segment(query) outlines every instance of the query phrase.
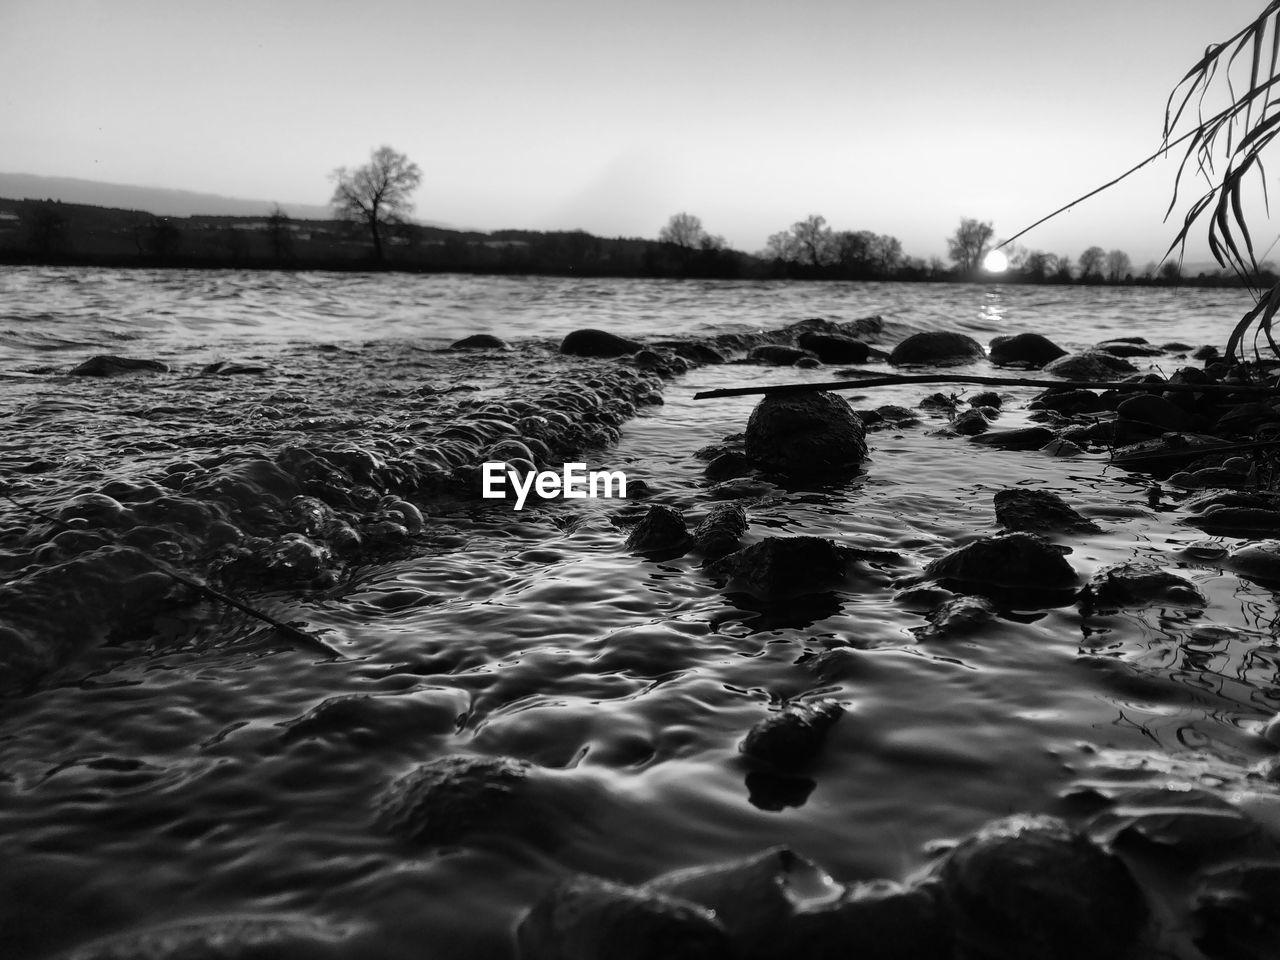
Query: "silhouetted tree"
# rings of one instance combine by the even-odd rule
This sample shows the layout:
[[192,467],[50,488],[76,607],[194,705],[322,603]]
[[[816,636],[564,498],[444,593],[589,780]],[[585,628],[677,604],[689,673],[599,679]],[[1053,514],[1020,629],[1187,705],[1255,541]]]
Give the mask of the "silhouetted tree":
[[700,219],[696,216],[685,212],[681,212],[671,216],[666,226],[661,229],[658,237],[661,242],[670,243],[691,249],[698,249],[702,247],[704,239],[709,238]]
[[369,163],[352,171],[343,166],[335,169],[331,175],[336,185],[330,202],[339,217],[364,223],[368,228],[373,242],[375,259],[381,262],[383,258],[383,226],[400,220],[413,209],[410,194],[421,184],[420,168],[404,155],[385,145],[373,151]]
[[1095,282],[1102,277],[1102,271],[1106,255],[1105,251],[1100,246],[1091,246],[1080,255],[1079,261],[1080,279],[1084,282]]
[[275,204],[267,222],[267,234],[272,252],[273,259],[277,262],[282,262],[294,258],[292,227],[289,217],[279,204]]
[[1159,278],[1161,282],[1169,284],[1175,284],[1179,283],[1182,277],[1182,273],[1181,264],[1174,260],[1167,260],[1159,267]]
[[994,230],[991,222],[983,222],[970,218],[963,218],[955,233],[947,240],[949,257],[955,261],[960,272],[967,275],[974,272],[982,263],[991,246]]
[[844,272],[853,276],[882,277],[894,272],[902,264],[903,256],[901,242],[891,236],[865,231],[843,231],[833,236],[837,260]]
[[1031,281],[1042,282],[1057,271],[1057,257],[1052,254],[1037,250],[1033,250],[1027,254],[1023,267],[1024,275]]
[[1072,262],[1070,257],[1066,255],[1058,255],[1056,269],[1054,275],[1054,281],[1061,283],[1070,283],[1073,279],[1072,266]]
[[816,214],[812,214],[804,220],[795,222],[790,229],[770,236],[767,242],[765,256],[813,266],[823,266],[836,262],[838,255],[837,245],[831,228],[826,225],[825,218]]
[[1132,272],[1132,264],[1129,255],[1120,249],[1110,250],[1106,255],[1105,266],[1105,274],[1107,279],[1112,282],[1119,282]]

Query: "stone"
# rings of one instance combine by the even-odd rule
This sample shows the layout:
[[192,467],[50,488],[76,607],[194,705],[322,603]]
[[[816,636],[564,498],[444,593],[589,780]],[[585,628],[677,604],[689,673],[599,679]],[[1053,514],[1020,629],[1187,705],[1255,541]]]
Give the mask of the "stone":
[[526,762],[503,757],[479,757],[454,755],[443,757],[424,763],[395,781],[379,798],[377,819],[384,830],[405,840],[432,845],[455,843],[475,831],[488,828],[510,817],[520,818],[522,789],[534,767]]
[[824,363],[849,363],[858,364],[867,362],[870,348],[868,344],[854,338],[836,334],[809,332],[801,335],[797,340],[799,346],[815,355]]
[[713,912],[696,904],[651,890],[627,886],[596,877],[575,876],[556,885],[520,919],[515,932],[520,960],[656,960],[734,960],[731,941]]
[[[1280,540],[1269,539],[1243,545],[1230,551],[1224,565],[1242,577],[1257,582],[1273,585],[1280,582]],[[1274,518],[1277,523],[1276,529],[1280,531],[1280,513]]]
[[717,456],[709,462],[704,470],[704,474],[710,481],[717,482],[747,476],[752,473],[753,468],[744,453],[736,450],[731,450]]
[[765,602],[781,600],[838,589],[845,584],[852,564],[858,560],[895,562],[901,558],[887,550],[867,550],[841,546],[828,539],[814,536],[769,537],[727,555],[707,565],[705,570],[711,577],[726,580],[726,591],[748,594]]
[[1049,410],[1068,415],[1094,413],[1107,408],[1106,404],[1099,395],[1092,391],[1080,388],[1067,390],[1058,389],[1048,390],[1038,396],[1027,405],[1029,410]]
[[1106,381],[1137,372],[1137,368],[1127,360],[1099,351],[1088,351],[1061,357],[1045,365],[1044,372],[1067,380],[1090,381]]
[[712,508],[704,519],[697,525],[692,536],[696,549],[710,560],[718,559],[738,550],[741,538],[747,530],[748,522],[746,514],[742,507],[735,503],[719,503]]
[[1150,394],[1140,394],[1129,397],[1118,405],[1117,412],[1122,418],[1153,424],[1169,431],[1181,431],[1191,429],[1193,421],[1186,411],[1163,397]]
[[844,713],[844,707],[833,699],[825,698],[820,700],[792,703],[755,724],[744,738],[740,748],[743,754],[754,761],[780,769],[792,769],[804,766],[814,760],[821,751],[830,729]]
[[815,356],[807,351],[798,347],[780,344],[763,344],[753,347],[747,356],[747,362],[752,362],[778,366],[790,366],[805,358],[810,358]]
[[943,331],[932,331],[913,334],[897,345],[890,354],[889,362],[894,365],[923,364],[943,365],[969,362],[985,358],[985,352],[979,342],[968,335]]
[[958,634],[969,633],[996,618],[997,614],[995,606],[983,597],[961,596],[943,602],[928,614],[928,625],[912,629],[913,634],[921,641],[944,639]]
[[1214,960],[1272,960],[1280,939],[1280,899],[1276,895],[1280,888],[1280,862],[1244,862],[1223,867],[1202,876],[1193,899],[1193,913],[1199,929],[1194,942],[1204,954]]
[[972,437],[971,442],[1000,449],[1022,451],[1039,449],[1057,437],[1055,432],[1047,427],[1036,426],[1023,428],[995,431]]
[[453,342],[449,345],[448,350],[485,350],[490,349],[505,350],[510,349],[507,343],[499,337],[489,334],[474,334]]
[[640,522],[633,527],[627,539],[627,547],[637,553],[667,553],[673,551],[682,551],[688,544],[690,538],[685,519],[679,510],[663,504],[652,504]]
[[1142,357],[1161,356],[1164,351],[1159,347],[1150,344],[1141,338],[1118,338],[1096,344],[1093,349],[1105,352],[1117,357]]
[[300,913],[254,914],[223,914],[114,934],[56,955],[61,960],[262,960],[309,960],[344,956],[353,948],[348,939],[359,941],[359,928],[352,924],[340,925]]
[[252,364],[229,361],[218,361],[207,365],[201,369],[200,374],[204,376],[222,376],[260,374],[268,372],[270,368],[262,364]]
[[73,368],[69,374],[79,376],[97,376],[102,377],[124,375],[133,373],[148,372],[167,373],[170,369],[168,365],[160,361],[128,358],[109,355],[96,355]]
[[1003,402],[1001,396],[997,393],[993,391],[984,391],[973,395],[969,401],[971,407],[980,407],[984,406],[991,407],[998,409],[1002,407]]
[[1097,524],[1081,515],[1071,507],[1057,494],[1044,490],[1017,487],[1004,489],[996,492],[993,499],[997,521],[1007,530],[1038,533],[1049,532],[1100,532]]
[[561,343],[560,352],[567,355],[610,358],[632,354],[643,348],[643,344],[608,332],[594,329],[579,329],[568,334]]
[[1213,535],[1243,537],[1261,536],[1266,537],[1280,536],[1280,510],[1245,507],[1223,506],[1207,509],[1201,514],[1183,518],[1180,522]]
[[813,478],[853,472],[867,457],[864,425],[841,396],[833,393],[815,392],[767,395],[753,410],[746,429],[745,454],[750,462],[761,469],[795,478]]
[[985,960],[1077,960],[1084,956],[1100,960],[1121,960],[1147,923],[1148,911],[1144,897],[1125,864],[1056,817],[1018,815],[989,823],[950,852],[939,871],[946,908],[952,922],[959,955],[981,957]]
[[1058,548],[1039,537],[1024,531],[978,539],[927,564],[924,571],[926,576],[937,581],[954,581],[966,585],[1025,589],[1060,590],[1074,587],[1078,581],[1077,575]]
[[1098,571],[1086,586],[1082,604],[1105,608],[1135,608],[1155,605],[1188,607],[1205,606],[1207,601],[1190,580],[1162,570],[1152,561],[1127,561],[1106,566]]
[[1220,354],[1218,348],[1212,345],[1201,345],[1191,353],[1191,357],[1198,360],[1211,361],[1218,358]]
[[972,408],[961,413],[951,424],[950,428],[957,434],[964,436],[974,436],[986,432],[989,428],[989,422],[980,410]]
[[1034,333],[1023,333],[1011,336],[1001,336],[993,338],[990,343],[990,358],[992,363],[1003,366],[1021,366],[1031,368],[1039,368],[1067,354],[1067,351],[1042,335]]

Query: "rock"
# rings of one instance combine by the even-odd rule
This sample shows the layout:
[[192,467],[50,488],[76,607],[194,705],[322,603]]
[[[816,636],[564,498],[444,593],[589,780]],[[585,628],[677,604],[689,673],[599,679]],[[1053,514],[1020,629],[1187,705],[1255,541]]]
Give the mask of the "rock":
[[591,357],[616,357],[632,354],[643,348],[643,344],[608,332],[592,329],[579,329],[568,334],[561,343],[560,350],[561,354]]
[[631,530],[627,540],[627,545],[633,552],[648,553],[666,553],[672,551],[682,551],[689,543],[689,534],[684,517],[678,509],[662,504],[652,504],[640,522]]
[[127,358],[109,355],[97,355],[81,363],[70,371],[70,375],[85,376],[115,376],[141,372],[169,372],[169,366],[163,362],[152,360]]
[[1280,899],[1276,895],[1280,888],[1280,862],[1247,862],[1224,867],[1203,876],[1193,899],[1193,914],[1201,931],[1195,937],[1196,946],[1211,960],[1273,960],[1280,937]]
[[1198,490],[1244,487],[1250,483],[1250,477],[1247,472],[1223,467],[1206,467],[1190,471],[1180,471],[1168,477],[1170,484],[1189,490]]
[[378,822],[387,832],[406,840],[433,845],[454,843],[471,833],[523,815],[521,793],[534,767],[527,762],[501,757],[446,756],[420,765],[391,784],[378,800]]
[[896,556],[887,551],[868,551],[841,546],[828,539],[812,536],[769,537],[708,564],[705,569],[713,577],[726,580],[726,591],[749,594],[763,601],[774,601],[833,590],[845,584],[849,568],[858,559],[897,560]]
[[992,363],[1003,366],[1017,365],[1032,368],[1039,368],[1067,354],[1067,351],[1042,335],[1033,333],[1023,333],[1011,336],[1001,336],[993,338],[990,343],[990,358]]
[[913,334],[897,345],[890,354],[889,361],[893,365],[924,364],[940,365],[962,363],[985,358],[985,353],[980,343],[968,335],[942,331],[933,331]]
[[201,369],[200,374],[204,376],[216,375],[221,376],[256,374],[268,372],[270,367],[260,364],[249,364],[230,361],[219,361],[207,365]]
[[870,348],[866,343],[844,335],[811,332],[803,334],[796,340],[799,346],[815,355],[824,363],[851,363],[858,364],[867,362]]
[[1117,377],[1137,372],[1137,368],[1126,360],[1098,351],[1087,351],[1062,357],[1049,363],[1043,368],[1044,372],[1069,380],[1090,381],[1104,381],[1113,380]]
[[1094,350],[1105,352],[1115,357],[1160,356],[1164,351],[1159,347],[1150,344],[1141,338],[1120,338],[1102,342],[1095,345]]
[[1082,603],[1104,608],[1126,608],[1156,605],[1187,606],[1205,606],[1207,602],[1198,589],[1187,579],[1161,570],[1154,562],[1128,561],[1103,567],[1090,580],[1085,589],[1088,599],[1082,598]]
[[973,395],[969,401],[971,407],[975,407],[986,406],[998,409],[1002,407],[1002,399],[1000,395],[993,391],[984,391]]
[[1046,590],[1062,590],[1076,586],[1077,575],[1058,548],[1034,534],[1018,532],[979,539],[929,563],[925,568],[926,577],[939,581],[955,581],[963,585]]
[[1188,433],[1175,433],[1169,432],[1158,438],[1120,446],[1112,452],[1112,462],[1117,465],[1136,467],[1145,470],[1170,470],[1194,460],[1203,455],[1200,448],[1220,445],[1221,441],[1214,437]]
[[349,955],[350,945],[344,942],[356,931],[354,927],[340,926],[300,914],[255,914],[239,916],[231,914],[191,920],[112,935],[57,955],[58,960],[263,960],[334,960]]
[[1083,956],[1103,960],[1120,960],[1144,928],[1149,913],[1142,894],[1125,864],[1055,817],[1019,815],[990,823],[953,849],[940,868],[944,904],[951,919],[960,955],[993,960],[1078,960]]
[[733,450],[724,453],[712,459],[704,470],[704,474],[710,481],[717,482],[751,475],[753,469],[745,454],[739,451]]
[[1267,537],[1280,536],[1280,510],[1224,506],[1219,508],[1209,509],[1202,514],[1183,518],[1180,522],[1214,535],[1240,537],[1262,536]]
[[801,348],[782,344],[761,344],[752,348],[747,357],[747,362],[752,362],[780,366],[790,366],[805,358],[813,358],[813,354]]
[[749,461],[760,468],[794,478],[811,478],[851,472],[868,456],[863,424],[842,397],[829,392],[806,392],[799,394],[767,395],[753,410],[746,429],[745,453]]
[[1097,394],[1092,391],[1080,388],[1067,390],[1059,389],[1050,389],[1037,396],[1027,407],[1032,410],[1050,410],[1067,415],[1097,412],[1107,408],[1106,402]]
[[1040,452],[1054,457],[1074,457],[1083,453],[1083,449],[1073,441],[1061,438],[1056,438],[1047,443],[1044,447],[1040,448]]
[[[1224,565],[1239,575],[1250,580],[1267,584],[1280,583],[1280,541],[1272,539],[1244,545],[1230,551]],[[1280,530],[1280,514],[1276,515],[1275,522]]]
[[354,694],[330,697],[295,719],[278,724],[283,730],[280,740],[290,742],[303,739],[346,740],[360,745],[383,746],[402,737],[452,733],[457,727],[458,718],[466,714],[466,705],[451,691],[442,689],[411,695],[394,694],[382,695]]
[[844,713],[844,707],[834,699],[825,698],[820,700],[790,703],[781,710],[770,715],[753,726],[741,744],[741,752],[752,760],[780,769],[793,769],[808,764],[820,753],[830,729]]
[[455,341],[449,345],[448,350],[482,350],[491,349],[506,350],[510,349],[507,343],[499,337],[489,334],[475,334]]
[[1169,431],[1182,431],[1192,428],[1192,418],[1181,408],[1163,397],[1150,394],[1139,394],[1122,401],[1117,408],[1118,413],[1122,418],[1153,424]]
[[1049,491],[1017,487],[997,491],[993,498],[997,521],[1007,530],[1031,532],[1100,532],[1097,524],[1081,515],[1071,507],[1059,496]]
[[997,612],[993,604],[984,598],[971,596],[962,596],[943,602],[928,615],[929,625],[912,629],[917,639],[922,641],[937,640],[972,631],[996,618]]
[[520,960],[657,960],[732,960],[734,951],[728,936],[712,910],[654,891],[630,887],[593,877],[579,876],[559,883],[520,919],[515,933]]
[[989,427],[989,421],[979,410],[971,408],[958,416],[951,424],[951,429],[956,433],[963,436],[974,436],[986,432]]
[[739,542],[748,527],[747,516],[742,507],[735,503],[721,503],[714,506],[693,532],[693,540],[696,549],[709,559],[716,560],[739,549]]
[[1218,348],[1212,345],[1202,345],[1194,350],[1191,354],[1191,358],[1199,360],[1212,361],[1220,356]]
[[1055,432],[1048,427],[1037,426],[990,432],[972,438],[971,442],[1006,450],[1037,450],[1057,437]]

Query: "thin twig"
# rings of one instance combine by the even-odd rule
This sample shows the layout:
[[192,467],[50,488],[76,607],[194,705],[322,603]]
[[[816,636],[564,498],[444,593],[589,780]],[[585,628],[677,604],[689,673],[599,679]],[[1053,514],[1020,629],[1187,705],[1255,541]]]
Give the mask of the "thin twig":
[[1280,394],[1280,387],[1249,384],[1222,384],[1218,383],[1198,384],[1137,382],[1132,381],[1106,382],[993,377],[943,374],[939,375],[897,375],[870,377],[863,379],[716,389],[695,393],[694,400],[751,395],[782,395],[827,390],[841,390],[921,383],[965,383],[998,386],[1023,386],[1139,392],[1161,391]]
[[[338,654],[318,638],[288,623],[284,622],[229,595],[196,580],[174,569],[167,564],[134,547],[138,554],[157,570],[175,581],[191,588],[209,598],[232,607],[271,626],[289,638],[310,648],[331,655]],[[1,496],[20,509],[41,519],[67,530],[75,529],[65,521],[19,502],[7,492],[1,492]]]

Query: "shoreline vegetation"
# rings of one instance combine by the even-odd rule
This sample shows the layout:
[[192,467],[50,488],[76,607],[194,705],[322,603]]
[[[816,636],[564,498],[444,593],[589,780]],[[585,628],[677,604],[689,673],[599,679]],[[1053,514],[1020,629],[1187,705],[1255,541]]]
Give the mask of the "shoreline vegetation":
[[[48,200],[0,198],[0,265],[157,269],[216,269],[444,273],[680,279],[1018,283],[1065,285],[1242,287],[1247,282],[1229,270],[1184,274],[1178,262],[1134,268],[1124,256],[1119,268],[1099,246],[1084,252],[1075,268],[1068,258],[1024,250],[1004,273],[989,273],[963,257],[955,264],[905,255],[895,238],[860,232],[831,233],[821,217],[811,217],[770,238],[769,249],[755,255],[731,249],[718,242],[689,244],[669,239],[665,228],[658,239],[596,236],[584,231],[499,230],[490,232],[455,230],[406,222],[386,225],[381,258],[377,257],[366,226],[349,220],[296,220],[280,209],[263,216],[197,215],[165,218],[141,211]],[[803,236],[814,227],[826,230],[832,248],[821,258],[804,254]],[[1276,278],[1264,263],[1260,279],[1268,284]]]

